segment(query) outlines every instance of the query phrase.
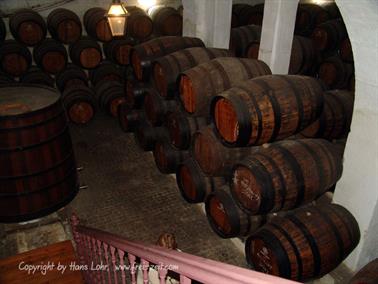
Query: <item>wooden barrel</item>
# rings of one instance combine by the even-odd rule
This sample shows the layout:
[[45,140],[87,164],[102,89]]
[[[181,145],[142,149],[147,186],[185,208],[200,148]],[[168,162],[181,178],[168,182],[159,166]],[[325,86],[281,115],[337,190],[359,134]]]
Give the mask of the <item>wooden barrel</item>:
[[221,57],[202,64],[183,72],[180,76],[180,98],[186,111],[186,112],[200,116],[209,116],[210,107],[210,98],[221,92],[230,88],[241,81],[242,81],[259,76],[271,74],[269,67],[264,62],[257,60],[240,58],[226,57]]
[[352,63],[354,61],[353,57],[353,53],[351,43],[348,37],[341,42],[340,47],[340,56],[342,60],[348,62],[348,63]]
[[217,177],[210,176],[206,176],[201,169],[198,164],[193,158],[189,158],[179,165],[176,171],[176,181],[182,197],[189,203],[199,203],[204,202],[209,195],[211,193],[218,188],[226,184],[226,178],[221,176]]
[[348,283],[351,284],[373,284],[378,283],[378,258],[376,258],[370,262],[358,271]]
[[10,86],[2,85],[0,89],[0,164],[10,166],[0,168],[0,222],[18,222],[37,218],[52,213],[70,202],[78,192],[78,182],[75,161],[67,121],[59,94],[51,88],[32,85],[14,85]]
[[160,96],[159,96],[155,90],[151,88],[152,89],[148,90],[144,100],[144,108],[147,120],[154,126],[160,126],[165,120],[167,115],[177,110],[179,106],[176,100],[165,100]]
[[319,205],[298,209],[282,218],[276,217],[247,239],[245,246],[245,251],[247,262],[253,266],[255,270],[282,277],[303,282],[313,278],[319,278],[336,268],[350,253],[357,245],[360,238],[360,234],[357,222],[350,212],[341,206],[336,204],[331,204],[327,205]]
[[135,45],[135,41],[133,38],[129,37],[128,38],[120,39],[114,39],[110,41],[103,44],[103,47],[104,53],[107,59],[111,61],[120,65],[129,65],[130,61],[130,54],[131,48]]
[[243,26],[231,29],[230,40],[229,49],[238,57],[247,57],[247,49],[250,43],[256,41],[260,41],[261,33],[261,26],[253,25],[246,25],[248,26]]
[[139,124],[135,132],[134,131],[134,136],[136,141],[142,150],[147,151],[152,151],[154,148],[157,141],[163,141],[168,139],[168,132],[166,128],[161,126],[159,127],[155,127],[145,121],[144,121],[140,123]]
[[316,4],[308,4],[310,3],[302,4],[302,3],[298,5],[295,26],[295,34],[302,36],[310,36],[317,25],[318,25],[331,19],[331,15],[323,7]]
[[151,69],[151,64],[155,59],[173,52],[183,49],[191,47],[204,47],[204,43],[200,39],[196,38],[187,37],[169,36],[156,38],[151,40],[140,44],[133,47],[130,54],[131,62],[136,78],[141,81],[148,81],[150,77]]
[[231,186],[232,194],[238,205],[251,215],[263,214],[296,208],[304,204],[311,202],[324,193],[341,178],[342,170],[342,161],[343,147],[339,147],[323,139],[299,139],[297,140],[287,140],[273,143],[266,147],[261,147],[251,155],[236,163],[233,168]]
[[94,7],[86,11],[83,18],[83,22],[87,33],[90,37],[102,42],[106,42],[112,40],[112,34],[106,16],[107,11],[105,9],[98,7]]
[[33,51],[33,56],[36,63],[41,69],[50,74],[57,74],[65,69],[67,62],[67,53],[66,49],[62,44],[57,41],[53,39],[46,39],[35,47]]
[[101,61],[102,57],[101,48],[99,44],[95,41],[88,38],[82,38],[69,46],[69,51],[70,57],[73,63],[85,69],[92,69],[96,67]]
[[30,46],[34,46],[38,44],[45,38],[47,30],[45,21],[38,13],[30,9],[19,9],[14,12],[9,18],[9,25],[10,31],[14,38],[21,43]]
[[323,111],[318,120],[317,120],[301,132],[304,137],[313,138],[322,138],[330,140],[337,139],[346,138],[350,130],[351,121],[353,112],[354,96],[353,92],[340,90],[336,90],[332,91],[329,91],[324,94],[324,104]]
[[264,9],[264,4],[258,4],[253,6],[246,4],[237,4],[233,5],[233,12],[236,18],[237,18],[238,24],[240,26],[251,25],[255,25],[262,26],[263,15]]
[[123,82],[123,70],[113,63],[105,60],[100,63],[97,67],[91,70],[89,70],[89,79],[94,87],[101,82],[106,81],[112,81]]
[[331,20],[323,23],[316,27],[313,32],[311,36],[315,48],[323,52],[335,52],[339,47],[342,41],[347,37],[347,33],[346,28],[342,19],[334,19],[336,20]]
[[176,149],[167,141],[157,141],[154,148],[153,153],[155,163],[157,167],[161,173],[166,174],[175,173],[179,165],[185,160],[189,157],[189,151]]
[[216,176],[229,176],[232,168],[235,163],[244,157],[254,152],[258,147],[230,148],[223,145],[215,135],[213,128],[210,126],[205,128],[202,128],[193,135],[193,141],[192,154],[205,174]]
[[322,61],[319,67],[318,74],[321,81],[330,89],[347,89],[349,86],[350,80],[354,73],[354,69],[353,65],[342,61],[339,56],[334,56],[326,59]]
[[94,92],[88,87],[84,85],[79,85],[77,86],[71,86],[64,89],[62,96],[63,103],[70,121],[76,124],[85,124],[89,122],[94,116],[96,109],[96,104]]
[[55,83],[54,79],[48,74],[37,67],[33,66],[32,67],[28,69],[27,73],[26,73],[20,77],[20,82],[24,83],[44,85],[50,87],[54,87]]
[[265,217],[261,216],[249,216],[238,207],[232,198],[229,192],[229,187],[226,185],[223,186],[210,193],[205,202],[205,207],[207,218],[211,227],[215,233],[217,233],[220,237],[225,238],[242,237],[247,236],[256,231],[259,227],[263,225]]
[[233,56],[229,50],[213,48],[193,47],[180,50],[159,58],[153,63],[153,79],[157,90],[162,97],[172,97],[176,96],[178,91],[177,80],[180,73],[198,65],[218,57],[224,57]]
[[117,118],[118,110],[118,106],[125,101],[124,92],[124,88],[122,83],[115,81],[101,81],[96,85],[95,92],[96,98],[100,109],[104,110],[110,115]]
[[154,32],[156,35],[169,36],[178,36],[182,34],[183,20],[182,15],[175,9],[171,7],[157,6],[149,8],[148,13],[151,18],[153,22],[154,28]]
[[128,104],[124,102],[124,103],[120,104],[118,108],[118,118],[119,124],[122,130],[127,133],[128,132],[134,132],[137,128],[145,119],[145,115],[143,110],[136,110],[131,108]]
[[170,141],[172,145],[179,149],[184,150],[188,149],[192,143],[192,135],[202,127],[204,127],[209,124],[209,119],[206,117],[191,117],[181,111],[175,111],[169,115],[166,119],[165,124],[168,129],[170,137]]
[[217,132],[229,146],[245,146],[258,145],[286,138],[299,132],[319,118],[323,108],[323,90],[321,84],[315,79],[311,77],[292,75],[269,75],[245,81],[226,91],[218,95],[212,100],[211,109],[211,114],[212,118],[215,123]]
[[147,38],[152,34],[153,30],[153,23],[151,19],[146,13],[144,10],[138,7],[134,6],[128,6],[126,8],[129,14],[128,15],[127,20],[126,33],[128,36],[136,38],[142,40]]
[[143,105],[145,96],[150,89],[151,85],[146,83],[140,82],[136,80],[130,79],[132,80],[127,80],[125,84],[125,96],[126,94],[125,102],[132,108],[140,109]]
[[47,18],[47,23],[48,29],[52,37],[58,41],[65,44],[70,44],[78,40],[81,36],[82,32],[82,28],[80,18],[73,11],[63,8],[57,8],[50,12]]
[[66,87],[81,85],[89,86],[88,85],[88,81],[87,74],[79,67],[73,64],[68,64],[65,70],[56,75],[56,82],[57,88],[61,91],[59,92],[63,92]]
[[4,41],[6,37],[6,28],[3,20],[0,16],[0,43],[1,45]]
[[30,51],[24,46],[13,40],[6,40],[1,47],[0,54],[1,70],[13,77],[18,77],[25,73],[30,67],[32,61],[32,57]]

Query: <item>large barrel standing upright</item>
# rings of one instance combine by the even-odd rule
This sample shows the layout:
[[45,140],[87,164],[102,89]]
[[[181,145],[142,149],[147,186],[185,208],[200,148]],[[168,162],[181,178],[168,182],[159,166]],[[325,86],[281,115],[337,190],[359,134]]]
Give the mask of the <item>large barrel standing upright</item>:
[[50,74],[56,74],[62,71],[66,66],[68,60],[67,57],[68,57],[67,52],[65,48],[62,44],[57,41],[53,39],[46,39],[33,49],[33,56],[36,63],[41,69]]
[[112,35],[106,15],[106,10],[97,6],[86,11],[84,15],[83,22],[88,35],[93,38],[102,42],[106,42],[112,40]]
[[153,77],[155,85],[161,96],[166,97],[174,97],[178,90],[177,83],[177,79],[180,73],[198,65],[218,57],[223,57],[234,56],[229,50],[213,48],[195,47],[189,48],[180,50],[159,58],[154,62],[153,69]]
[[324,93],[324,104],[323,111],[318,120],[317,120],[301,132],[304,137],[323,138],[328,140],[345,138],[349,132],[353,113],[354,94],[351,92],[343,90],[334,90],[332,91],[328,91]]
[[210,99],[217,94],[232,87],[239,82],[252,78],[264,75],[271,74],[269,67],[262,61],[250,59],[227,57],[220,57],[204,63],[183,72],[180,76],[180,98],[186,111],[191,114],[199,116],[209,116],[209,111]]
[[233,166],[232,175],[231,190],[236,203],[247,212],[250,214],[263,214],[296,208],[312,201],[319,197],[336,183],[341,176],[342,172],[342,162],[343,146],[338,146],[322,139],[300,139],[296,140],[286,140],[270,144],[266,147],[261,147],[251,155],[244,158]]
[[27,47],[24,46],[13,40],[6,40],[2,45],[0,51],[0,57],[1,69],[6,73],[11,76],[15,77],[19,77],[27,71],[30,66],[32,61],[32,57],[30,52]]
[[137,39],[142,40],[147,38],[152,34],[153,28],[153,22],[143,9],[140,8],[135,6],[129,6],[131,7],[126,7],[127,10],[129,14],[128,13],[127,19],[126,34]]
[[38,44],[45,38],[47,30],[45,21],[39,14],[31,9],[19,9],[12,14],[9,19],[9,25],[10,31],[15,39],[21,43],[30,46],[34,46]]
[[274,218],[247,239],[245,247],[245,252],[248,263],[252,265],[255,270],[282,277],[302,282],[306,282],[311,279],[321,277],[336,268],[353,250],[358,244],[360,237],[359,227],[354,217],[348,210],[341,206],[336,204],[310,206],[296,210],[283,217],[278,217]]
[[47,23],[48,29],[52,37],[58,41],[65,44],[70,44],[78,40],[81,36],[82,32],[82,28],[80,19],[73,11],[66,9],[62,8],[58,8],[49,13],[47,19]]
[[0,167],[0,222],[17,222],[41,217],[57,210],[71,201],[78,191],[78,180],[74,155],[66,117],[59,94],[53,89],[46,87],[30,85],[7,86],[3,84],[0,88],[0,164],[5,166]]
[[225,142],[231,146],[242,146],[259,145],[269,142],[286,138],[297,133],[315,121],[320,115],[323,109],[323,91],[322,87],[316,79],[310,77],[293,75],[268,75],[246,81],[236,85],[232,88],[218,95],[212,100],[211,111],[211,115],[216,126],[216,130]]
[[72,62],[81,67],[85,69],[92,69],[96,67],[100,63],[102,58],[102,54],[100,45],[95,41],[89,38],[82,38],[77,41],[69,46],[69,52]]
[[138,45],[134,46],[130,53],[131,62],[136,78],[141,81],[145,81],[149,80],[153,60],[157,58],[176,51],[182,49],[193,47],[204,47],[204,43],[199,38],[185,37],[168,36],[164,37],[160,37],[143,43]]
[[156,35],[169,36],[178,36],[182,34],[183,19],[177,10],[171,7],[157,6],[149,8],[148,13],[152,19],[154,26],[154,32]]
[[103,44],[103,47],[104,53],[107,59],[110,60],[115,63],[122,65],[128,65],[130,62],[130,53],[131,49],[135,44],[135,40],[132,38],[124,38],[122,39],[114,39],[110,41]]

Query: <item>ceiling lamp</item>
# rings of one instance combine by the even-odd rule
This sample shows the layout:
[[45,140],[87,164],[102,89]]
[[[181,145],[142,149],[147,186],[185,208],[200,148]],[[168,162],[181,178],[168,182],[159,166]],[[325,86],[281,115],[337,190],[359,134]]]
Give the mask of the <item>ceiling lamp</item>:
[[127,20],[128,12],[120,1],[121,0],[113,0],[107,14],[108,21],[113,37],[117,37],[124,36],[127,23]]

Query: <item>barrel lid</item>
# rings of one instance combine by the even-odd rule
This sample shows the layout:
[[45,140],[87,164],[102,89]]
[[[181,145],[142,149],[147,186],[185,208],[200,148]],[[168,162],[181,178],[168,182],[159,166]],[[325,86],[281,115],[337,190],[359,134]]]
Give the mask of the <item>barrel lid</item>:
[[59,93],[52,88],[42,86],[38,86],[26,84],[20,85],[19,84],[14,86],[10,85],[4,86],[0,86],[0,117],[14,116],[36,111],[46,108],[54,104],[58,101],[60,97]]

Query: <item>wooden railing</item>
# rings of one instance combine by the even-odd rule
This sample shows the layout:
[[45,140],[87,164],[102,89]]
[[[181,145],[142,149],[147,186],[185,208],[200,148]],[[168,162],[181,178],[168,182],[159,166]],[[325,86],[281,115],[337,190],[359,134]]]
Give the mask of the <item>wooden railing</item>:
[[[87,283],[134,283],[141,284],[156,283],[179,283],[190,284],[193,280],[204,283],[225,284],[243,283],[248,284],[265,284],[269,283],[282,284],[297,283],[291,281],[242,268],[207,259],[189,254],[160,247],[127,240],[121,237],[102,231],[80,225],[78,218],[74,213],[71,218],[71,224],[79,262],[80,263],[70,268],[83,271],[85,279]],[[151,279],[154,275],[150,270],[154,270],[155,280]]]

